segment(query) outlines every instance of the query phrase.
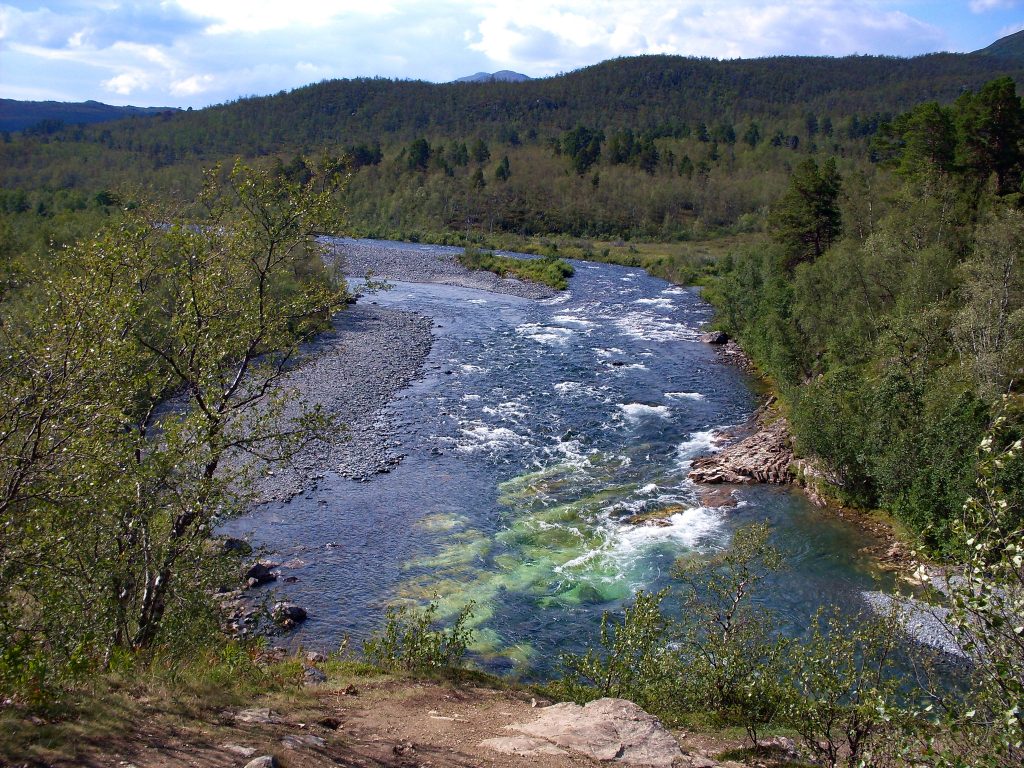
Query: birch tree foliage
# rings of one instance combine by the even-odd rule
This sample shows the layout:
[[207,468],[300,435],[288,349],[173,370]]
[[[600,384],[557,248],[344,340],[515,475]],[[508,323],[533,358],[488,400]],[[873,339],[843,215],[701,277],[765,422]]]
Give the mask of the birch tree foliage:
[[197,205],[200,215],[181,218],[142,209],[125,212],[118,222],[61,253],[47,272],[37,276],[37,293],[16,304],[0,304],[0,528],[0,681],[10,682],[33,663],[36,675],[54,675],[74,658],[87,665],[104,663],[112,648],[141,649],[175,640],[167,634],[210,617],[208,592],[218,578],[216,550],[207,544],[213,522],[245,505],[249,487],[244,454],[283,460],[301,443],[335,426],[315,409],[287,424],[279,417],[288,394],[278,385],[304,341],[344,305],[345,291],[324,269],[315,237],[338,226],[336,192],[344,181],[335,164],[324,162],[303,181],[237,164],[229,173],[211,170]]

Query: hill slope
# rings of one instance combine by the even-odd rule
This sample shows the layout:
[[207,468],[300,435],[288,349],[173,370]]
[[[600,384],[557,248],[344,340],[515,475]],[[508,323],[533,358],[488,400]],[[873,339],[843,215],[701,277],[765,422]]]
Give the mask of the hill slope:
[[175,108],[140,107],[130,106],[113,106],[94,101],[75,103],[48,101],[37,102],[0,99],[0,131],[19,131],[38,126],[42,131],[51,132],[64,125],[92,124],[123,119],[127,117],[158,114],[179,111]]

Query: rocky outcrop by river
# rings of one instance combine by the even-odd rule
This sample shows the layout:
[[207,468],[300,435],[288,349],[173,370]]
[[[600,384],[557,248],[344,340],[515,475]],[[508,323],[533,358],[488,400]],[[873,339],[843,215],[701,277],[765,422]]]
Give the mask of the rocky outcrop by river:
[[784,484],[793,481],[793,476],[790,467],[794,458],[790,433],[786,419],[772,409],[774,399],[757,411],[752,422],[753,432],[744,438],[713,454],[695,459],[692,463],[688,478],[697,483],[710,484],[742,484],[759,483]]

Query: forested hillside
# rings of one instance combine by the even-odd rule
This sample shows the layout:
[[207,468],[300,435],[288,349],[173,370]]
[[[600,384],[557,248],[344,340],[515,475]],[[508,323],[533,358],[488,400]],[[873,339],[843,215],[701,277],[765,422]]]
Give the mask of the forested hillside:
[[90,127],[69,127],[46,135],[17,135],[0,147],[0,182],[6,191],[41,192],[40,196],[8,203],[6,207],[80,205],[100,192],[145,186],[167,196],[197,192],[201,168],[231,156],[278,158],[288,164],[299,154],[348,153],[356,175],[351,185],[349,218],[360,231],[401,236],[449,231],[661,239],[693,238],[723,231],[756,231],[763,228],[765,211],[779,194],[792,167],[806,156],[837,156],[841,168],[869,168],[869,140],[884,121],[927,100],[946,103],[1000,75],[1024,76],[1024,60],[1011,55],[937,54],[908,59],[872,56],[839,58],[797,57],[726,61],[651,55],[610,61],[565,75],[526,82],[448,83],[370,79],[328,81],[272,96],[248,98],[206,109]]
[[150,116],[177,110],[166,108],[122,106],[114,106],[92,101],[77,103],[69,103],[49,101],[39,102],[19,101],[8,99],[0,99],[0,131],[7,132],[20,131],[37,135],[54,133],[67,126],[113,121],[134,116]]

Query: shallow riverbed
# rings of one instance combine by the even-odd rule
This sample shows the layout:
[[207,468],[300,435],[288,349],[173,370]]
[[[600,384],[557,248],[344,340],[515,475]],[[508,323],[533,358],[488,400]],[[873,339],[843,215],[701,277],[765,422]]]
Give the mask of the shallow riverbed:
[[[672,585],[672,564],[680,557],[703,557],[726,546],[737,525],[769,519],[775,543],[787,554],[788,568],[774,576],[757,597],[779,612],[790,632],[799,633],[822,602],[860,606],[862,591],[891,589],[892,583],[862,556],[863,533],[815,508],[789,489],[749,486],[737,490],[738,508],[703,508],[686,474],[691,458],[715,448],[713,430],[743,423],[758,404],[750,382],[697,337],[711,310],[693,291],[674,287],[639,270],[579,262],[568,293],[539,301],[450,286],[396,282],[393,290],[363,300],[432,316],[435,336],[424,375],[388,406],[385,416],[394,429],[392,450],[406,457],[394,470],[361,483],[328,473],[317,488],[286,503],[266,504],[223,528],[265,547],[295,581],[272,587],[310,612],[294,640],[319,649],[337,646],[347,634],[358,640],[379,625],[386,606],[396,600],[436,600],[447,616],[473,601],[476,658],[491,670],[539,677],[551,670],[559,652],[578,650],[595,640],[603,610],[616,610],[637,591]],[[658,524],[642,524],[632,517],[647,512],[664,517]]]

